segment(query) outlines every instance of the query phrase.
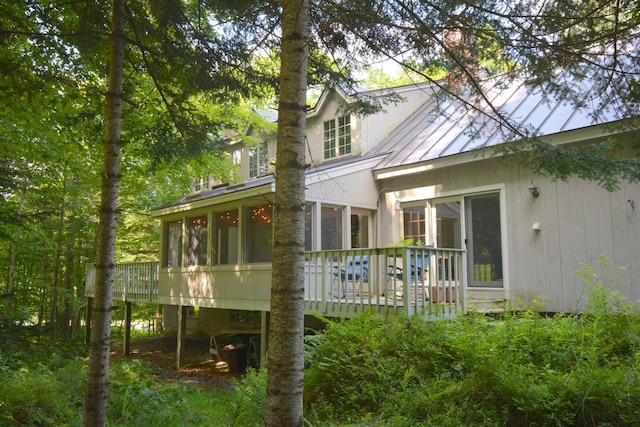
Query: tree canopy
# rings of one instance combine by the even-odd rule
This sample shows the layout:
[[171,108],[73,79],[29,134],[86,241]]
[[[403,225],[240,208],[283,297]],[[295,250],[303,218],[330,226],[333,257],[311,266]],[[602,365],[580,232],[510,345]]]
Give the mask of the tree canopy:
[[[25,0],[0,2],[0,67],[3,77],[0,82],[0,243],[6,256],[1,259],[5,292],[21,298],[20,304],[34,314],[24,319],[71,325],[73,296],[79,296],[82,288],[82,263],[94,260],[102,137],[105,132],[105,100],[110,43],[111,1],[50,2]],[[453,97],[473,108],[491,104],[482,80],[499,72],[516,79],[525,75],[529,82],[579,108],[589,102],[596,114],[613,111],[624,129],[637,130],[640,104],[640,58],[638,54],[639,0],[576,2],[572,0],[545,2],[482,0],[473,2],[393,0],[320,0],[288,6],[310,12],[305,62],[309,87],[333,81],[356,88],[360,72],[381,61],[391,61],[410,72],[410,78],[431,81],[439,96]],[[273,104],[280,94],[278,83],[279,63],[288,61],[281,37],[284,33],[281,2],[262,0],[185,2],[180,0],[126,2],[123,76],[122,177],[119,225],[150,240],[157,238],[147,214],[151,207],[171,200],[186,190],[187,172],[217,165],[228,142],[223,130],[242,127],[252,116],[237,106],[238,100],[269,99]],[[640,181],[640,163],[637,155],[615,155],[616,140],[568,149],[545,143],[494,108],[481,111],[512,131],[518,140],[500,147],[496,154],[516,158],[535,171],[562,180],[574,173],[614,190],[619,180]],[[153,245],[139,246],[129,233],[117,243],[132,256],[152,257]],[[589,94],[573,82],[591,80]],[[297,99],[279,99],[280,105],[296,105]],[[58,298],[67,308],[56,310]],[[441,78],[444,71],[455,78]],[[305,200],[290,201],[301,206]]]

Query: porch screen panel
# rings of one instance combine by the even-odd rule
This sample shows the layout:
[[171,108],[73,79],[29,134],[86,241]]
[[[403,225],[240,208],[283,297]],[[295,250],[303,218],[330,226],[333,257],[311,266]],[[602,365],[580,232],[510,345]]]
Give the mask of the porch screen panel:
[[216,254],[215,258],[216,264],[238,264],[238,240],[239,220],[238,209],[215,213],[216,231]]
[[314,224],[313,217],[313,204],[306,204],[305,207],[305,251],[312,251],[314,247],[313,236],[313,228]]
[[208,219],[206,215],[188,219],[188,235],[187,258],[187,265],[207,265],[207,260],[208,237],[207,235]]
[[272,254],[273,234],[273,223],[272,204],[264,204],[246,208],[245,213],[246,223],[244,252],[245,254],[245,262],[249,263],[270,262]]
[[321,211],[321,250],[342,249],[343,234],[343,209],[340,207],[336,207],[322,206]]
[[500,201],[499,193],[472,197],[467,200],[470,214],[468,234],[471,234],[469,263],[471,268],[471,275],[470,286],[503,287],[502,243],[501,234]]
[[369,217],[365,215],[351,214],[351,248],[365,248],[369,247],[368,239],[368,235],[369,231],[368,229]]
[[166,224],[166,242],[165,240],[166,253],[164,267],[178,267],[182,265],[182,220],[177,220]]

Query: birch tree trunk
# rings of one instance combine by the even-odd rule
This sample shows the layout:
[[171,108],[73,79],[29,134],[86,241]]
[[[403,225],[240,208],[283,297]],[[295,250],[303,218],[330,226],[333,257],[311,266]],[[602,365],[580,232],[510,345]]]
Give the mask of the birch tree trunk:
[[306,101],[308,58],[309,15],[308,0],[284,0],[282,15],[282,45],[276,175],[276,187],[274,217],[274,242],[272,264],[271,314],[270,318],[267,389],[266,426],[280,427],[301,426],[303,421],[302,405],[303,385],[304,277],[304,222],[305,184],[304,180],[306,124]]
[[108,91],[106,95],[106,126],[103,144],[104,156],[103,163],[99,227],[97,249],[95,294],[93,307],[89,363],[84,403],[83,426],[88,427],[106,426],[106,407],[107,401],[110,340],[110,329],[112,305],[112,290],[115,261],[115,246],[118,194],[120,174],[119,167],[120,162],[123,64],[125,49],[124,26],[125,0],[113,0],[113,7],[110,55],[110,67],[108,79]]

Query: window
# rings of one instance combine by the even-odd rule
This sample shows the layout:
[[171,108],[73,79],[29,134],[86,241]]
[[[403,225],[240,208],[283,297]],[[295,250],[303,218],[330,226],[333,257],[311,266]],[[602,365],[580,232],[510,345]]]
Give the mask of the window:
[[273,237],[272,222],[273,224],[272,208],[272,204],[263,204],[245,208],[245,224],[246,222],[245,239],[245,260],[247,263],[270,262],[271,260]]
[[343,226],[342,217],[343,209],[339,207],[334,207],[322,206],[321,211],[321,250],[342,249],[342,232]]
[[460,201],[452,201],[448,202],[441,202],[435,203],[436,221],[436,240],[438,248],[462,248],[461,244],[460,205]]
[[241,164],[242,158],[242,154],[241,150],[234,150],[232,153],[232,163],[233,165],[237,165]]
[[247,325],[251,325],[256,326],[261,324],[261,311],[236,310],[230,310],[230,321],[234,323],[239,323]]
[[[336,120],[331,120],[324,122],[324,158],[329,159],[350,154],[351,152],[351,132],[350,115],[340,117]],[[336,122],[337,120],[337,133],[336,130]]]
[[178,267],[182,265],[182,220],[178,220],[166,223],[165,230],[165,249],[166,247],[164,267]]
[[335,120],[324,122],[324,158],[328,159],[336,157],[336,143],[335,136],[336,138]]
[[421,206],[408,207],[403,209],[404,229],[404,240],[413,239],[413,245],[422,245],[426,244],[426,224],[425,207],[421,205]]
[[239,224],[238,209],[215,213],[216,231],[216,264],[238,264],[238,236]]
[[350,116],[343,116],[338,118],[338,148],[340,156],[350,154],[351,152],[351,135]]
[[208,235],[207,237],[208,227],[208,219],[206,215],[189,219],[188,224],[188,235],[187,258],[187,265],[206,265],[207,261]]
[[194,178],[192,181],[192,191],[194,192],[198,192],[207,189],[209,181],[209,177],[201,177],[199,178]]
[[253,178],[267,174],[269,170],[268,144],[269,143],[265,142],[258,146],[259,147],[254,147],[249,150],[249,177]]

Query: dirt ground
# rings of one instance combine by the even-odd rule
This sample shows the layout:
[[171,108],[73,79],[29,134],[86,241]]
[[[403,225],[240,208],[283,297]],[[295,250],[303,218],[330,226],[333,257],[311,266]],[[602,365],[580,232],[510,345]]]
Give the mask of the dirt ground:
[[111,359],[126,358],[145,360],[158,371],[158,375],[168,381],[185,382],[194,383],[207,388],[222,387],[229,387],[234,378],[240,378],[240,374],[229,373],[226,363],[212,360],[209,353],[209,338],[187,337],[183,360],[181,369],[177,371],[176,364],[177,340],[175,336],[154,336],[152,337],[140,338],[131,342],[131,353],[127,356],[123,355],[121,342],[113,342],[111,348]]

